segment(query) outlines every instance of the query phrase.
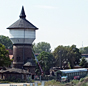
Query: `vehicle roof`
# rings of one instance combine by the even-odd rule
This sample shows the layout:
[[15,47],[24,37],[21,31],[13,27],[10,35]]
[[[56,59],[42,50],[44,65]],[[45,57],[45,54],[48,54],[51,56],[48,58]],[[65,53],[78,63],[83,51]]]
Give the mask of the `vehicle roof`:
[[78,69],[72,69],[60,70],[62,73],[69,73],[76,72],[87,71],[87,69],[85,68],[80,68]]

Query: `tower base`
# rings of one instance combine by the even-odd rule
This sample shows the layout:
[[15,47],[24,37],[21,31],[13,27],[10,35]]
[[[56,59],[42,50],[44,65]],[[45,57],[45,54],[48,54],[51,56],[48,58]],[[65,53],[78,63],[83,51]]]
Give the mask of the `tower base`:
[[27,61],[29,59],[33,59],[32,56],[33,58],[32,49],[32,45],[30,44],[14,44],[13,47],[13,67],[16,68],[23,68],[23,66]]

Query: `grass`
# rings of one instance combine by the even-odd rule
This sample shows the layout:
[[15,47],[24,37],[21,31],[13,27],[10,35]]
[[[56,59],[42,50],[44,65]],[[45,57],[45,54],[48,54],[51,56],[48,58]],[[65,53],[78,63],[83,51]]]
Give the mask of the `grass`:
[[67,82],[63,83],[53,80],[46,82],[45,81],[45,86],[88,86],[88,77],[84,77],[86,78],[83,78],[79,80],[70,80],[72,81],[65,83]]
[[62,83],[59,82],[55,80],[53,80],[45,82],[45,86],[63,86]]

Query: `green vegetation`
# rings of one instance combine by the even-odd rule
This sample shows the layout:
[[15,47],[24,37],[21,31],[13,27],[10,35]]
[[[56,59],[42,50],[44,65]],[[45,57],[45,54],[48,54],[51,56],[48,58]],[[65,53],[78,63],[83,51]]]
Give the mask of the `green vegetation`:
[[68,68],[68,63],[71,69],[72,67],[73,69],[74,65],[78,65],[80,63],[81,53],[80,53],[78,48],[76,48],[76,45],[72,45],[71,47],[69,46],[61,46],[63,45],[59,46],[54,50],[53,55],[55,58],[56,59],[55,66],[62,67],[60,68],[64,67],[62,68]]
[[86,78],[82,78],[79,80],[71,80],[70,82],[66,82],[62,83],[54,80],[49,81],[45,83],[45,86],[50,86],[48,85],[55,86],[88,86],[88,77],[84,77]]
[[9,37],[7,36],[0,35],[0,43],[4,45],[6,49],[12,49],[12,43]]
[[8,66],[6,67],[10,66],[11,62],[9,58],[9,54],[8,50],[6,50],[5,46],[1,44],[0,45],[0,66],[4,67]]
[[[45,75],[48,75],[49,73],[50,68],[54,66],[54,62],[55,60],[52,54],[48,52],[43,52],[45,51],[41,52],[37,58],[38,58],[40,65],[41,65]],[[39,68],[38,64],[36,68],[36,73],[39,74],[41,74]]]
[[[88,67],[88,64],[86,60],[84,59],[86,58],[82,58],[81,62],[80,63],[81,53],[83,53],[87,54],[88,52],[88,47],[86,47],[78,49],[76,46],[76,45],[69,46],[65,46],[61,45],[56,47],[54,51],[51,54],[51,47],[49,43],[45,42],[39,42],[38,44],[34,44],[33,47],[34,52],[39,54],[39,56],[37,57],[41,66],[43,70],[45,75],[48,75],[49,73],[50,68],[55,67],[61,67],[63,69],[68,68],[72,68],[76,65],[77,65],[81,64],[79,65],[83,67]],[[5,49],[12,49],[12,43],[10,39],[8,39],[10,38],[2,35],[0,35],[0,44],[1,42],[0,47],[0,66],[9,66],[11,62],[9,58],[9,54],[7,50]],[[75,86],[75,85],[77,86],[77,84],[80,84],[80,86],[83,84],[83,86],[86,86],[85,79],[84,78],[80,79],[80,81],[76,80],[74,80],[70,81],[72,82],[61,84],[63,83],[57,82],[54,80],[46,82],[48,85],[50,82],[51,86],[52,84],[60,86]],[[38,64],[36,70],[37,75],[40,75],[41,74]],[[47,76],[44,78],[48,78]],[[18,81],[20,81],[19,79]],[[2,82],[4,82],[3,80]],[[7,80],[6,82],[8,82]],[[70,84],[72,85],[69,85]]]
[[[57,47],[56,49],[55,47],[55,49],[52,53],[48,52],[50,50],[50,47],[46,48],[45,46],[46,46],[49,44],[42,42],[37,44],[37,48],[36,49],[34,48],[36,46],[34,44],[34,47],[33,47],[35,52],[37,52],[39,51],[37,51],[38,49],[37,50],[38,46],[41,51],[42,52],[39,52],[39,56],[37,56],[38,60],[40,64],[41,66],[42,64],[42,68],[44,72],[46,75],[50,73],[49,72],[50,68],[55,67],[61,67],[63,69],[72,68],[76,65],[79,65],[81,56],[81,53],[80,53],[78,48],[76,48],[76,45],[68,46],[62,46],[62,45]],[[39,74],[40,74],[40,70],[37,64],[36,73]],[[47,50],[48,50],[48,51],[44,51]]]
[[52,85],[57,86],[63,86],[62,83],[59,82],[54,80],[50,80],[52,81],[45,82],[45,86],[51,86],[49,85],[54,86]]
[[[88,76],[84,78],[82,78],[79,80],[72,80],[69,82],[60,82],[55,80],[45,81],[45,86],[88,86]],[[4,81],[0,80],[0,83],[13,83],[15,82]],[[41,82],[38,82],[38,86],[41,85]],[[19,85],[17,86],[21,86],[23,85]],[[26,85],[29,86],[31,85]],[[19,83],[19,82],[18,81],[18,83]],[[34,86],[34,85],[33,84],[33,86]]]
[[[75,64],[76,65],[79,65],[81,56],[81,53],[88,53],[88,47],[80,48],[81,49],[76,48],[76,45],[68,46],[62,46],[62,45],[55,48],[55,50],[51,53],[51,45],[49,43],[45,42],[40,42],[36,44],[33,44],[33,49],[35,53],[39,53],[39,54],[43,52],[44,50],[44,52],[48,52],[48,53],[53,54],[53,56],[55,60],[54,60],[52,65],[48,67],[51,68],[53,66],[54,66],[57,67],[55,66],[62,67],[63,65],[63,68],[73,68]],[[9,37],[7,36],[0,35],[0,43],[4,45],[6,49],[12,49],[12,43]],[[45,62],[42,62],[45,63],[46,66],[47,62],[49,62],[49,61]],[[60,60],[61,58],[61,62],[60,64]],[[48,57],[48,55],[47,57],[46,59],[49,60],[47,59]],[[43,63],[40,61],[41,63],[39,64]],[[80,49],[80,53],[79,51]],[[81,66],[83,66],[82,64]],[[37,69],[36,71],[38,71]]]
[[83,54],[88,54],[88,46],[86,47],[79,48],[80,52]]
[[38,43],[33,45],[33,49],[35,53],[40,53],[44,51],[47,52],[51,52],[51,47],[49,43],[45,42],[40,42]]
[[83,82],[84,80],[84,78],[82,78],[81,77],[80,82]]
[[84,56],[81,60],[79,65],[83,67],[83,68],[87,68],[88,67],[88,63],[85,58]]

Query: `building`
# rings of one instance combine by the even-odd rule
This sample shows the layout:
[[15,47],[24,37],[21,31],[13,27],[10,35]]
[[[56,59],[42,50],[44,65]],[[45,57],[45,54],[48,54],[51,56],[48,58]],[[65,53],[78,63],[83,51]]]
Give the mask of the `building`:
[[[9,28],[9,35],[10,33],[9,37],[11,40],[13,44],[13,63],[12,68],[8,69],[10,68],[8,68],[4,70],[2,70],[4,69],[0,70],[0,75],[1,79],[6,79],[7,76],[12,74],[13,76],[21,79],[21,78],[25,80],[27,80],[29,75],[33,76],[31,77],[34,78],[35,72],[35,66],[36,68],[35,60],[33,54],[32,48],[32,44],[36,37],[35,35],[36,31],[38,28],[31,23],[26,19],[26,16],[23,5],[22,8],[19,18],[20,17],[17,21],[7,28],[8,30]],[[25,77],[27,78],[22,78]],[[14,71],[11,71],[12,70]]]
[[30,72],[27,71],[23,69],[13,68],[3,68],[5,69],[1,69],[0,72],[0,78],[1,80],[5,80],[18,81],[26,81],[24,80],[28,81],[30,76],[31,76]]

